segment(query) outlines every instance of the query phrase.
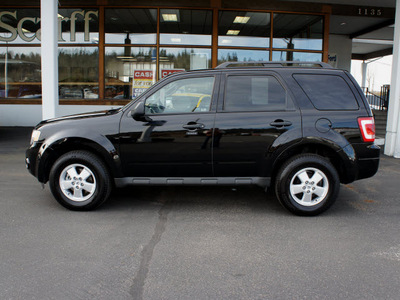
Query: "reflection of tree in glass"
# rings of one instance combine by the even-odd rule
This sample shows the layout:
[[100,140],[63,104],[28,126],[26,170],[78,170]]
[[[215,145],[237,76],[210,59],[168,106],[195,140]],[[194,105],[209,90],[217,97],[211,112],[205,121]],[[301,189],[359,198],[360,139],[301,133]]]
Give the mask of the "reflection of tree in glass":
[[[168,62],[172,62],[174,64],[174,68],[177,69],[181,69],[190,70],[192,69],[190,64],[191,62],[191,55],[201,54],[194,51],[196,50],[192,49],[183,49],[177,54],[169,53],[168,54],[166,49],[162,49],[161,51],[160,49],[160,57],[166,57],[168,60]],[[208,66],[211,66],[211,59],[208,59]]]
[[70,49],[60,49],[59,56],[59,82],[98,82],[98,48],[89,50],[84,48],[72,48]]
[[32,52],[28,54],[22,53],[14,53],[13,51],[9,51],[5,54],[0,54],[0,76],[1,80],[4,80],[5,72],[6,54],[7,56],[7,75],[8,79],[14,82],[41,82],[41,75],[40,71],[41,67],[41,55],[38,53],[34,53]]

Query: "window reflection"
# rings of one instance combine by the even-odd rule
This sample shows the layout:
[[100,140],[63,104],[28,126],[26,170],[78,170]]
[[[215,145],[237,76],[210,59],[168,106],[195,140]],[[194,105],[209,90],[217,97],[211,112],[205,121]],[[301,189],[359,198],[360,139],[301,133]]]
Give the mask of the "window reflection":
[[106,47],[105,66],[105,98],[112,99],[131,99],[137,97],[153,84],[155,83],[156,77],[156,48],[148,47]]
[[236,62],[257,61],[269,61],[269,51],[255,50],[249,50],[229,49],[219,49],[218,52],[218,64],[229,61],[233,62],[238,61]]
[[272,58],[273,61],[322,61],[322,54],[320,53],[294,52],[292,50],[291,52],[287,51],[273,51]]
[[59,50],[59,93],[60,99],[98,99],[98,47],[61,47]]
[[98,10],[89,8],[85,9],[73,8],[68,9],[58,9],[58,27],[59,25],[58,42],[61,43],[88,43],[97,44],[99,41],[99,25]]
[[209,46],[211,45],[212,23],[212,12],[208,10],[195,10],[173,9],[160,9],[160,43],[168,45],[202,45]]
[[41,98],[41,62],[40,47],[19,48],[13,47],[7,48],[0,48],[0,98]]
[[274,14],[274,26],[273,28],[274,32],[273,47],[276,48],[296,49],[313,50],[322,50],[323,44],[323,17],[318,15],[309,15],[287,14]]
[[[138,96],[157,80],[170,74],[187,70],[211,68],[211,49],[213,26],[213,13],[211,9],[175,9],[159,8],[159,21],[156,8],[114,8],[106,7],[104,21],[105,43],[120,47],[105,47],[104,74],[105,89],[104,94],[106,99],[131,99]],[[218,10],[218,64],[228,61],[268,61],[271,47],[273,61],[322,61],[324,16],[284,13],[255,12]],[[59,70],[59,91],[61,99],[99,99],[99,54],[97,45],[99,41],[99,8],[81,8],[60,8],[58,12]],[[40,37],[40,8],[13,9],[4,7],[0,12],[0,46],[0,98],[41,98]],[[156,49],[158,21],[159,23],[159,42],[161,46],[158,53]],[[273,42],[271,35],[271,18],[273,14]],[[12,47],[15,43],[26,45],[29,47]],[[156,74],[157,54],[159,63],[159,74]]]
[[156,44],[157,20],[157,9],[105,9],[105,42],[115,44]]
[[182,48],[161,48],[160,51],[160,57],[159,61],[160,75],[161,78],[171,73],[180,71],[202,69],[207,69],[211,67],[211,49]]
[[249,12],[219,11],[219,23],[218,31],[219,35],[218,40],[218,45],[221,46],[258,47],[269,47],[270,28],[271,24],[270,19],[270,13]]

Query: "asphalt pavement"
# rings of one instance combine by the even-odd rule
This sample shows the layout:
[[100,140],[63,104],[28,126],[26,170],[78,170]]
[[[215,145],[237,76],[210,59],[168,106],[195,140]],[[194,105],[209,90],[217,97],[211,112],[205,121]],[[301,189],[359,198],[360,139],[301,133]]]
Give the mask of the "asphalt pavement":
[[272,193],[266,194],[256,186],[233,189],[228,187],[131,187],[115,191],[110,200],[94,212],[72,212],[59,205],[53,198],[48,187],[43,190],[35,178],[25,169],[24,153],[29,144],[30,128],[0,128],[0,299],[254,299],[400,299],[400,159],[382,156],[380,169],[375,177],[342,186],[338,200],[330,210],[317,217],[300,217],[292,215],[280,206]]

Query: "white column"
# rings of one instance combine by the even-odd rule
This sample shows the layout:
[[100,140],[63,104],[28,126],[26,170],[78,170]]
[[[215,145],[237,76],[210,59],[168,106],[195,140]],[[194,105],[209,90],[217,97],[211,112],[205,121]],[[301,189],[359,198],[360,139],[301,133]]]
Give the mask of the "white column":
[[366,85],[367,69],[368,64],[367,64],[364,59],[364,61],[363,61],[361,66],[362,72],[362,88],[366,88],[367,87]]
[[42,119],[47,119],[57,117],[58,99],[58,23],[58,0],[41,0],[41,54],[42,86]]
[[390,95],[388,113],[387,130],[385,142],[385,147],[384,154],[391,156],[395,156],[396,158],[400,158],[400,120],[399,116],[400,112],[400,0],[396,0],[396,12],[395,21],[394,40],[393,51],[392,74]]

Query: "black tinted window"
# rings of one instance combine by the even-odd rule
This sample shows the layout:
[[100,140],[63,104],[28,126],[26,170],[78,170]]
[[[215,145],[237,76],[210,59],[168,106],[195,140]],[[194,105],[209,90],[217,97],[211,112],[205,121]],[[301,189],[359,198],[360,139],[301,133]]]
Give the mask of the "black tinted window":
[[281,85],[275,77],[271,76],[229,76],[226,83],[224,110],[229,111],[248,111],[271,110],[283,110],[287,108],[288,99],[286,90]]
[[358,110],[358,104],[356,99],[350,88],[346,82],[342,77],[334,75],[310,74],[297,74],[293,75],[295,79],[300,85],[315,107],[319,110]]

